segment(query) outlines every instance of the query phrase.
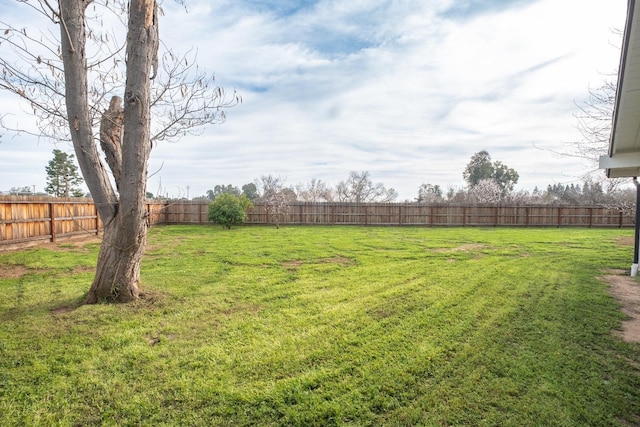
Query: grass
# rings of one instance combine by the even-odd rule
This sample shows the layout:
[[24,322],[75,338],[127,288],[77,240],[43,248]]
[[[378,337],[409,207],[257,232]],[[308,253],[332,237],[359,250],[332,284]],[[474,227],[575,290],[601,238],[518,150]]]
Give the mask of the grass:
[[185,425],[219,426],[278,425],[320,426],[343,425],[611,426],[640,425],[640,346],[624,343],[612,334],[624,318],[602,282],[597,279],[604,269],[628,269],[633,249],[627,243],[633,230],[313,227],[248,227],[226,230],[217,227],[169,226],[152,228],[142,270],[143,287],[149,292],[147,299],[128,305],[76,306],[90,285],[99,244],[50,246],[0,254],[0,425]]

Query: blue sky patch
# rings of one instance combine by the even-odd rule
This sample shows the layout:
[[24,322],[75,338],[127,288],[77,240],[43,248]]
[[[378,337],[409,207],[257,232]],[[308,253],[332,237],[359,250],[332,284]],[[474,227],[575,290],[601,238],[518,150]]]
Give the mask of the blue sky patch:
[[535,2],[530,0],[456,0],[451,7],[442,14],[449,19],[460,20],[470,19],[482,14],[496,12],[512,8],[531,4]]
[[280,16],[290,16],[313,7],[319,1],[310,0],[306,1],[302,0],[246,0],[245,3],[249,9],[251,9],[261,13],[271,13]]
[[348,34],[332,33],[327,33],[320,37],[310,37],[306,42],[307,45],[314,50],[328,57],[334,57],[346,55],[360,51],[374,46],[374,44],[356,36]]

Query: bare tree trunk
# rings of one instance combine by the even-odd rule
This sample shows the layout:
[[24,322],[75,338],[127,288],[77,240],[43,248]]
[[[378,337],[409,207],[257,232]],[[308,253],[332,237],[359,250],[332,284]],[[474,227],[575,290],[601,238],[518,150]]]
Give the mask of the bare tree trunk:
[[140,297],[139,281],[141,260],[144,253],[144,247],[146,232],[146,226],[139,236],[132,242],[125,242],[122,238],[122,228],[113,223],[105,226],[103,239],[99,254],[95,278],[90,290],[85,299],[85,304],[93,304],[101,302],[128,302]]
[[86,299],[86,303],[94,303],[105,299],[121,302],[131,301],[139,297],[139,281],[140,265],[144,252],[148,227],[148,216],[145,205],[147,166],[151,148],[150,135],[150,88],[151,70],[157,58],[158,38],[158,30],[155,0],[131,0],[127,42],[127,77],[124,98],[124,111],[121,174],[119,178],[120,204],[112,223],[105,223],[105,233],[99,256],[96,275],[92,286]]
[[119,201],[98,154],[90,122],[87,93],[87,69],[85,47],[86,36],[84,10],[91,0],[67,0],[60,2],[61,12],[61,27],[67,111],[74,146],[85,180],[94,199],[105,228],[94,281],[85,299],[85,303],[110,302],[127,302],[138,298],[140,265],[144,251],[148,226],[148,221],[145,203],[147,166],[151,148],[150,135],[150,88],[151,70],[157,62],[158,34],[156,0],[130,0],[127,42],[127,78],[125,87],[121,170],[119,174]]
[[64,66],[65,82],[65,101],[69,126],[76,155],[82,174],[94,200],[103,222],[107,223],[115,215],[117,203],[117,196],[111,185],[108,174],[101,160],[94,140],[88,100],[87,63],[85,48],[86,41],[85,10],[90,1],[80,0],[59,1],[60,10],[61,48]]

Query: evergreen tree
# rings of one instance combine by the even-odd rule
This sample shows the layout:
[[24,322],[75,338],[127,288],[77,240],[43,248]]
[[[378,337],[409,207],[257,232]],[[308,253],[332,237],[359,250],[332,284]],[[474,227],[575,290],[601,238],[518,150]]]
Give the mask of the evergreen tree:
[[68,197],[72,196],[77,197],[82,195],[83,191],[76,186],[83,184],[83,180],[79,174],[78,169],[74,162],[74,156],[54,148],[53,152],[54,158],[48,164],[46,168],[47,176],[47,185],[45,189],[46,192],[57,197]]

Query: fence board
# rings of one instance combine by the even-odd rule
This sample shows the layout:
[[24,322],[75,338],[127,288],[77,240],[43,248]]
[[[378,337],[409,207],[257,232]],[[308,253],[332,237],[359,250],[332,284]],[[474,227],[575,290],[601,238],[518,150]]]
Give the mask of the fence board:
[[58,238],[65,238],[87,234],[98,234],[102,226],[92,199],[65,199],[59,198],[2,196],[0,200],[0,245],[31,242],[45,240],[54,241]]

